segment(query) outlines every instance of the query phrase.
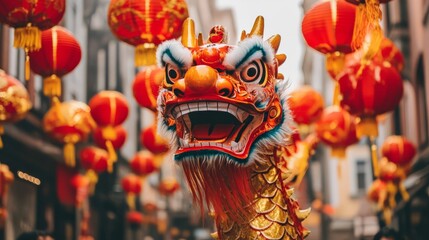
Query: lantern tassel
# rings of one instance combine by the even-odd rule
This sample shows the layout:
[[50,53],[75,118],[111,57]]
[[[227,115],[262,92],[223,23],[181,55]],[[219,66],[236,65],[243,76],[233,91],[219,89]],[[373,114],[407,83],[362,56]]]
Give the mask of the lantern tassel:
[[106,143],[106,147],[109,155],[108,164],[108,172],[111,173],[113,172],[113,165],[117,160],[117,155],[112,143],[110,140],[107,140]]
[[136,46],[135,51],[135,65],[138,66],[144,66],[155,65],[156,63],[156,46],[152,43],[146,43]]
[[92,195],[95,191],[95,187],[98,181],[98,176],[96,172],[94,170],[90,169],[88,171],[87,169],[85,176],[89,179],[90,183],[89,188],[89,194]]
[[378,158],[377,150],[377,146],[375,137],[370,137],[371,151],[371,157],[372,161],[373,171],[375,177],[378,177],[379,173]]
[[130,210],[135,210],[136,206],[135,205],[135,196],[136,198],[135,194],[132,193],[128,193],[126,197],[126,201],[128,206]]
[[333,98],[333,105],[336,106],[340,106],[341,99],[340,86],[338,82],[339,81],[335,81],[335,84]]
[[70,167],[75,167],[75,147],[73,143],[66,143],[64,146],[64,156],[65,164]]
[[43,84],[43,91],[44,95],[52,99],[52,98],[61,96],[61,80],[57,75],[53,74],[51,76],[44,78]]
[[0,149],[4,148],[3,147],[3,142],[1,137],[4,133],[4,126],[0,125]]
[[377,137],[378,136],[378,132],[377,123],[376,119],[372,117],[361,117],[363,118],[358,118],[358,122],[356,128],[356,134],[358,138],[361,138],[363,136]]
[[372,29],[371,35],[368,46],[365,48],[365,52],[364,55],[361,60],[363,66],[367,61],[368,61],[372,59],[380,49],[380,47],[383,37],[382,31],[380,25],[377,24],[373,30]]
[[26,27],[16,28],[14,32],[14,47],[27,49],[29,51],[36,51],[40,49],[41,47],[41,30],[35,26],[31,26],[30,22]]
[[410,197],[409,194],[406,189],[403,183],[401,183],[403,182],[399,183],[399,191],[404,202],[408,201]]
[[364,40],[368,30],[368,26],[369,20],[366,13],[366,5],[364,4],[359,4],[356,11],[355,22],[353,36],[351,45],[353,50],[359,49]]
[[326,54],[326,66],[325,66],[327,71],[333,74],[333,76],[337,77],[343,70],[345,66],[345,54],[341,52],[337,51],[335,52]]
[[25,80],[28,81],[29,81],[30,77],[30,58],[28,54],[28,50],[29,49],[25,48],[25,75],[24,73],[25,77]]

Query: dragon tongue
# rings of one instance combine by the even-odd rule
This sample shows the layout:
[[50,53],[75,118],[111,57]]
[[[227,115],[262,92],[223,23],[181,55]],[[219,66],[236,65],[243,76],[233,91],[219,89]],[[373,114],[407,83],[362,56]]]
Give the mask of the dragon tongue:
[[229,137],[234,128],[234,124],[197,124],[192,127],[192,136],[197,139],[200,140],[223,140]]

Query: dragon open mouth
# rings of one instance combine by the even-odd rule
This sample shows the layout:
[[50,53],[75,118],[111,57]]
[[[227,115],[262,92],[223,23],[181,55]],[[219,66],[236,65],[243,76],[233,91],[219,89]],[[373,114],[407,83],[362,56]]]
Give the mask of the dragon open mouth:
[[181,150],[188,151],[193,149],[198,150],[202,148],[207,149],[221,149],[234,152],[242,152],[246,146],[247,139],[245,139],[246,133],[251,128],[254,116],[243,109],[231,103],[203,101],[201,102],[194,102],[181,104],[173,108],[172,113],[173,117],[177,120],[177,133],[179,140]]

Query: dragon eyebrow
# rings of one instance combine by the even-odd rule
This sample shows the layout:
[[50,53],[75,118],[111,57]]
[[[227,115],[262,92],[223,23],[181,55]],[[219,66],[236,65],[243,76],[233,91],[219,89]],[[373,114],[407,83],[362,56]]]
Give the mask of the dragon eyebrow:
[[225,57],[223,64],[228,70],[238,69],[257,59],[262,59],[266,63],[270,65],[274,64],[274,51],[269,43],[265,42],[261,37],[256,36],[251,38],[246,39],[240,42],[237,47],[229,51]]
[[192,65],[193,59],[191,51],[182,45],[179,41],[175,40],[171,40],[162,43],[158,48],[156,54],[159,66],[164,67],[167,63],[175,65],[180,68],[188,68]]

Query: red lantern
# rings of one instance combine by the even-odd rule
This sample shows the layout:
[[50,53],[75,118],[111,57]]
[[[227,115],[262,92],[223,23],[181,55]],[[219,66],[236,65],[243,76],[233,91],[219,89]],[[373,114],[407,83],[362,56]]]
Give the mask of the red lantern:
[[392,162],[398,165],[398,166],[407,168],[411,163],[416,153],[416,149],[414,145],[409,140],[402,136],[388,136],[382,146],[382,155],[388,159],[388,161]]
[[131,228],[134,229],[138,228],[142,223],[143,221],[143,216],[140,212],[136,211],[128,211],[126,215],[126,220],[130,225]]
[[[25,87],[16,79],[11,76],[7,75],[4,71],[0,69],[0,124],[16,121],[22,119],[32,106],[28,93]],[[3,125],[0,125],[0,135],[2,135],[4,131]],[[3,144],[0,137],[0,148],[2,148]]]
[[130,209],[134,210],[135,208],[135,199],[136,195],[140,193],[142,190],[142,184],[141,179],[137,176],[133,174],[129,174],[122,179],[121,184],[123,189],[127,196],[127,203]]
[[108,169],[110,173],[113,169],[113,164],[117,159],[116,153],[112,142],[118,138],[116,134],[115,127],[123,123],[126,119],[128,115],[129,109],[127,101],[124,95],[116,91],[102,91],[97,94],[90,99],[89,105],[91,109],[91,114],[98,126],[102,128],[102,135],[106,142],[106,147],[110,155],[110,159]]
[[74,206],[80,206],[88,195],[89,181],[85,176],[78,174],[75,170],[71,169],[65,167],[60,165],[56,170],[56,179],[57,195],[60,202],[65,205]]
[[179,37],[181,33],[181,29],[183,22],[188,16],[187,6],[185,0],[147,0],[139,1],[125,0],[111,0],[108,12],[108,22],[111,29],[115,36],[121,40],[136,47],[136,52],[135,57],[137,66],[147,65],[151,65],[155,64],[155,55],[156,47],[163,41]]
[[[113,128],[115,132],[114,136],[115,138],[110,140],[112,145],[115,150],[119,149],[123,146],[125,142],[127,137],[127,133],[125,129],[122,125],[118,125]],[[103,137],[103,128],[101,128],[97,127],[94,131],[93,136],[95,144],[100,147],[106,149],[106,144],[107,140]]]
[[320,140],[328,145],[332,147],[332,155],[337,157],[344,158],[345,156],[345,149],[349,146],[357,142],[355,121],[353,116],[352,116],[346,111],[342,109],[338,106],[330,106],[325,109],[320,119],[317,123],[316,128],[316,132]]
[[25,48],[26,56],[25,79],[29,79],[30,74],[29,63],[29,58],[27,54],[30,51],[38,50],[41,46],[41,30],[46,30],[58,24],[61,20],[65,11],[65,0],[45,1],[23,0],[18,1],[0,0],[0,22],[4,23],[14,28],[15,28],[14,47],[21,48]]
[[8,166],[4,164],[0,164],[0,211],[2,210],[1,207],[4,207],[6,203],[5,204],[4,199],[7,199],[8,188],[11,183],[13,182],[14,178],[14,176],[12,172],[10,171]]
[[92,170],[97,173],[101,173],[107,170],[108,160],[108,153],[103,149],[95,147],[86,147],[80,151],[80,161],[83,167],[84,168],[88,170]]
[[180,186],[176,179],[172,178],[167,178],[169,179],[163,179],[160,184],[159,187],[159,192],[164,195],[168,196],[174,193],[181,188],[180,187]]
[[150,66],[145,68],[137,74],[134,80],[132,88],[133,88],[133,93],[134,97],[139,105],[143,107],[147,108],[155,112],[157,111],[157,99],[160,87],[165,75],[164,69],[156,66]]
[[358,137],[365,135],[375,137],[378,135],[377,124],[375,119],[376,115],[382,114],[392,110],[397,106],[403,95],[403,85],[401,77],[395,68],[391,67],[390,64],[384,64],[376,61],[372,61],[367,64],[357,64],[349,68],[340,76],[338,80],[340,87],[340,91],[342,95],[341,104],[344,108],[352,114],[360,118],[357,127],[357,133]]
[[66,164],[70,166],[75,166],[75,155],[74,144],[75,144],[86,139],[91,131],[95,128],[95,123],[91,116],[89,107],[84,103],[76,101],[70,101],[68,102],[58,103],[46,113],[43,119],[43,127],[46,133],[55,139],[65,144],[64,149],[64,155]]
[[89,180],[86,176],[79,174],[75,174],[71,179],[71,185],[74,190],[75,194],[75,205],[79,207],[85,200],[88,197],[90,184],[90,178]]
[[44,77],[43,94],[51,98],[54,97],[61,97],[61,77],[70,72],[79,64],[82,55],[80,45],[71,32],[64,28],[59,26],[56,26],[48,30],[42,31],[42,47],[38,50],[28,53],[32,60],[30,64],[32,71]]
[[157,167],[155,163],[155,158],[154,156],[151,152],[143,150],[141,151],[140,151],[134,156],[130,162],[130,165],[133,172],[140,176],[147,176],[147,175],[152,173],[157,170]]
[[321,1],[313,6],[305,15],[302,22],[302,32],[305,40],[310,47],[326,55],[327,57],[327,62],[326,69],[335,76],[344,68],[344,54],[350,53],[359,48],[362,42],[358,42],[353,45],[354,28],[356,13],[356,6],[341,0],[330,0],[328,1]]
[[154,154],[160,154],[165,153],[169,150],[169,146],[167,141],[158,134],[157,130],[157,126],[155,124],[153,125],[148,127],[143,130],[140,135],[140,140],[143,146]]
[[288,104],[292,112],[294,120],[299,124],[310,124],[318,120],[323,112],[324,106],[324,102],[323,98],[319,93],[309,86],[304,86],[290,93],[290,97],[288,99]]

